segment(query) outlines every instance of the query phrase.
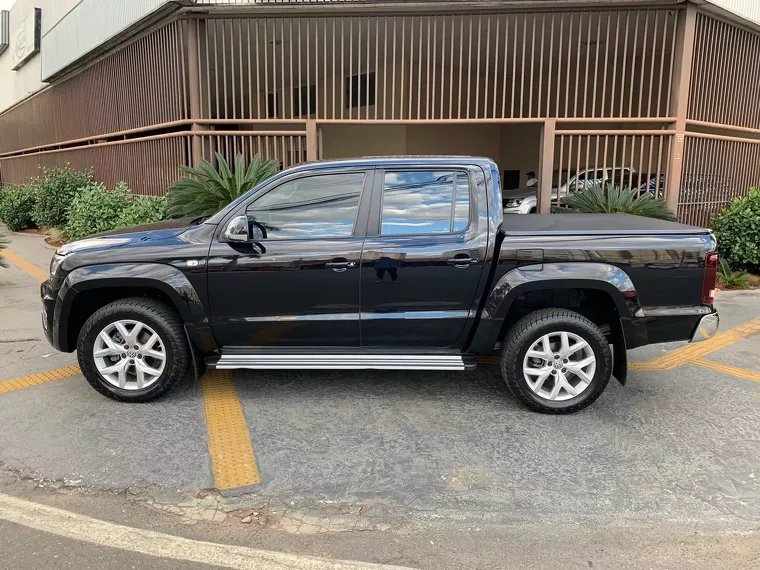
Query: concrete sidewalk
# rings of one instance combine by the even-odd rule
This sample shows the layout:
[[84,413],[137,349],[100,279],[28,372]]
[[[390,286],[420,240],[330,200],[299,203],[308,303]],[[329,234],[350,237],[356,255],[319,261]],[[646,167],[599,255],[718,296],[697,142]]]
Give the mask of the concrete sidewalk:
[[[76,364],[75,355],[58,353],[48,343],[44,336],[41,323],[41,304],[39,292],[39,282],[32,276],[8,262],[8,267],[0,271],[0,380],[8,379]],[[8,247],[14,253],[45,272],[47,272],[55,248],[46,244],[41,236],[34,234],[14,233],[9,235],[11,242]]]

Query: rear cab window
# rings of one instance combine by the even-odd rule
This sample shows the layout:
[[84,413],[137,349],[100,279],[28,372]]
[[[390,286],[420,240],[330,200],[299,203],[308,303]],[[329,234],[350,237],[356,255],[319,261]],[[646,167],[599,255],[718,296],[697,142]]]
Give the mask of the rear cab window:
[[464,171],[441,169],[443,170],[411,170],[385,171],[383,181],[380,235],[411,235],[450,234],[462,232],[469,226],[471,214],[470,201],[470,186],[468,173]]

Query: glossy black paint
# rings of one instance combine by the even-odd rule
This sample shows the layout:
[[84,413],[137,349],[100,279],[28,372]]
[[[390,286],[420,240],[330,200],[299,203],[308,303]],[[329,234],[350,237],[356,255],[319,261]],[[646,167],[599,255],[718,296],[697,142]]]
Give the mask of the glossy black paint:
[[489,238],[488,197],[483,168],[462,165],[454,167],[470,177],[470,219],[467,228],[462,232],[425,235],[380,235],[380,225],[384,170],[379,169],[375,178],[367,234],[361,261],[361,345],[369,347],[419,347],[430,348],[461,347],[466,336],[466,329],[474,320],[478,307],[477,299],[488,253]]
[[349,171],[366,173],[353,236],[332,238],[263,240],[246,243],[227,242],[222,235],[228,219],[244,214],[251,201],[284,183],[310,175],[310,170],[297,169],[289,174],[278,176],[248,200],[239,202],[220,225],[210,249],[208,262],[209,308],[217,341],[222,347],[243,346],[360,346],[359,270],[373,175],[371,170],[321,168],[320,174]]
[[[714,238],[703,230],[631,217],[521,216],[503,219],[497,169],[491,160],[459,157],[390,157],[308,164],[278,174],[203,223],[186,227],[155,227],[146,231],[104,235],[72,243],[59,250],[66,255],[55,277],[42,286],[45,330],[54,347],[73,351],[75,342],[66,332],[76,298],[106,288],[156,289],[169,297],[183,319],[194,344],[206,358],[222,349],[245,350],[254,347],[341,347],[388,351],[437,350],[491,355],[506,314],[525,292],[551,288],[581,288],[601,291],[613,301],[619,318],[619,343],[631,348],[646,343],[688,339],[699,316],[636,317],[638,308],[700,306],[705,253],[715,250]],[[344,171],[367,173],[352,237],[229,242],[222,236],[227,223],[260,196],[292,178]],[[415,168],[461,170],[469,175],[471,212],[469,226],[459,233],[426,235],[381,235],[382,175],[387,170]]]
[[217,349],[206,307],[208,306],[206,264],[210,242],[215,228],[201,224],[197,226],[101,236],[73,242],[58,249],[66,255],[54,278],[42,284],[45,328],[48,338],[53,346],[62,351],[73,351],[76,347],[76,339],[67,338],[69,311],[77,299],[83,295],[106,288],[125,287],[148,290],[155,289],[167,295],[185,322],[189,333],[197,348],[207,353]]
[[[498,263],[477,333],[467,350],[476,353],[489,353],[497,339],[504,317],[513,302],[519,302],[521,292],[545,288],[585,288],[605,291],[615,303],[628,348],[659,342],[689,339],[699,318],[695,316],[646,318],[633,316],[640,307],[700,306],[705,255],[716,248],[715,238],[702,230],[691,234],[684,232],[659,235],[585,235],[582,230],[574,234],[558,235],[553,230],[544,230],[544,235],[512,235],[508,234],[511,217],[505,219],[506,234],[501,245]],[[528,251],[536,257],[541,250],[542,265],[532,264],[525,260]]]

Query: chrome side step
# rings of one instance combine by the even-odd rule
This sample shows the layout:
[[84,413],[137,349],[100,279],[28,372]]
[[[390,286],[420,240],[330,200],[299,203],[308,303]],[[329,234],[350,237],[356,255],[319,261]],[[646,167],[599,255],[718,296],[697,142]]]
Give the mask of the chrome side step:
[[209,366],[218,369],[351,369],[355,370],[372,369],[395,370],[465,370],[474,366],[474,361],[466,363],[462,355],[409,355],[373,354],[273,354],[223,354],[216,363],[210,363]]

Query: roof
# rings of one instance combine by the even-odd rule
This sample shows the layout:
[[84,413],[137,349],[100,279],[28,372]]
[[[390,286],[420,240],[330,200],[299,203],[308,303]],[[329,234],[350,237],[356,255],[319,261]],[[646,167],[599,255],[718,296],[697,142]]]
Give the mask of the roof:
[[286,172],[291,173],[302,171],[310,171],[322,169],[343,168],[365,168],[388,167],[421,166],[454,165],[475,165],[489,167],[494,162],[490,158],[459,155],[405,155],[403,156],[371,156],[331,160],[325,160],[313,161],[289,168]]

